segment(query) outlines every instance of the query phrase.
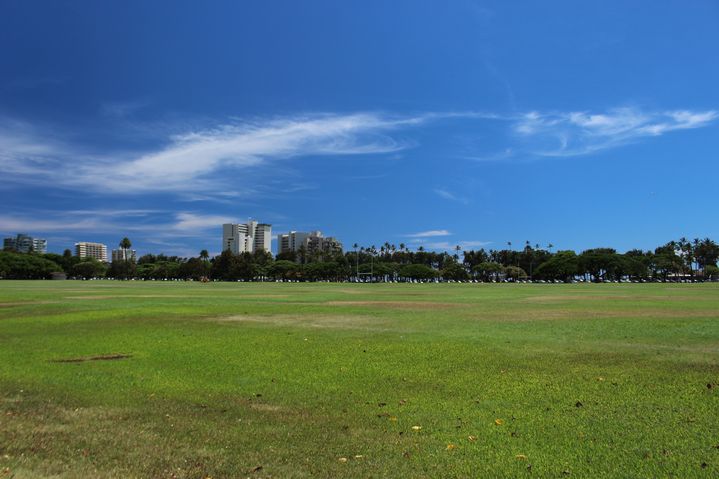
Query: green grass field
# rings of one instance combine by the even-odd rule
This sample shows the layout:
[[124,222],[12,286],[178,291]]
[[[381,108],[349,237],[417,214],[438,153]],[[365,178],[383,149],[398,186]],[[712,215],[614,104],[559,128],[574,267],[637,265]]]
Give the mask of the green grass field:
[[492,285],[454,284],[408,285],[276,284],[2,281],[0,285],[0,478],[51,478],[418,477],[719,477],[719,284]]

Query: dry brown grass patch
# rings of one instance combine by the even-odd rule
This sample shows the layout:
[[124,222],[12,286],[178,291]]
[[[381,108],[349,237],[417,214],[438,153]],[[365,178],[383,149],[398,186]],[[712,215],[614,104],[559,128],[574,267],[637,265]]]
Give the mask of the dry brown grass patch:
[[275,315],[236,315],[212,318],[213,319],[220,322],[238,322],[261,323],[282,326],[297,326],[317,328],[340,329],[363,329],[382,330],[384,322],[380,319],[371,317],[356,315],[328,315],[306,314],[299,315],[281,314]]
[[461,306],[463,305],[459,303],[410,301],[384,301],[369,300],[365,301],[329,301],[319,304],[335,306],[375,306],[383,308],[417,310],[429,310],[453,308]]

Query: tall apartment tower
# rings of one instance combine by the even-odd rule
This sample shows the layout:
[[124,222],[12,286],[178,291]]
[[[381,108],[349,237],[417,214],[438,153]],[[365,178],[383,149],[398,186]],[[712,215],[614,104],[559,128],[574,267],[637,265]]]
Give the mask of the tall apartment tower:
[[317,252],[330,253],[342,251],[342,245],[335,237],[324,237],[321,231],[302,232],[290,231],[289,233],[277,235],[278,243],[278,253],[291,252],[299,252],[301,247],[308,253]]
[[79,242],[75,244],[75,253],[78,258],[93,258],[103,262],[108,262],[107,247],[105,244],[89,242]]
[[296,252],[304,245],[307,238],[313,235],[321,235],[320,231],[306,232],[291,231],[284,234],[277,234],[278,246],[278,253],[292,252]]
[[47,253],[47,239],[34,238],[26,234],[19,234],[14,238],[5,238],[3,244],[4,248],[8,248],[23,253],[27,253],[31,251],[41,254]]
[[249,221],[248,223],[242,224],[223,224],[223,231],[222,250],[230,250],[233,254],[238,254],[246,252],[262,251],[271,252],[271,224],[260,224],[256,221]]

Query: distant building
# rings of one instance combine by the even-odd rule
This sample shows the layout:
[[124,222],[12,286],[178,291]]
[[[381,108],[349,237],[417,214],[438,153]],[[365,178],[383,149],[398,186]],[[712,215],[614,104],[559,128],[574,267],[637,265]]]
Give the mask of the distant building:
[[259,223],[256,221],[249,221],[248,223],[242,224],[223,224],[223,228],[222,251],[229,250],[235,254],[247,252],[262,251],[271,252],[271,225]]
[[335,237],[324,237],[321,231],[301,232],[295,231],[291,231],[277,236],[278,244],[278,253],[294,252],[296,253],[302,250],[307,253],[325,253],[342,252],[342,244]]
[[28,253],[32,251],[41,254],[45,254],[47,251],[47,240],[44,239],[34,238],[26,234],[19,234],[14,238],[5,238],[3,243],[4,249],[9,249],[24,253]]
[[342,253],[343,248],[342,243],[333,237],[311,236],[306,239],[307,246],[306,247],[308,254],[317,253]]
[[75,244],[75,255],[81,259],[88,258],[93,258],[103,262],[108,262],[107,247],[105,244],[89,242],[79,242]]
[[278,250],[278,254],[290,252],[296,252],[305,244],[305,240],[312,234],[322,234],[318,231],[314,232],[303,232],[291,231],[287,233],[277,235]]
[[136,262],[136,250],[114,249],[112,251],[112,262],[121,261],[127,261]]

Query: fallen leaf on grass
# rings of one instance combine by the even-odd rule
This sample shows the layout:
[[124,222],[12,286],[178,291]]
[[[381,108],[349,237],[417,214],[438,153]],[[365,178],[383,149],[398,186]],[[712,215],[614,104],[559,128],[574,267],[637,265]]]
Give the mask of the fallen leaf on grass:
[[254,473],[259,471],[263,469],[263,466],[261,465],[257,465],[249,470],[248,473]]
[[523,454],[518,454],[514,457],[519,460],[527,460],[527,456]]
[[412,426],[412,430],[416,431],[420,431],[422,428],[423,427],[419,426],[415,425],[417,426]]
[[468,438],[469,441],[473,442],[477,440],[477,436],[471,435],[469,435]]
[[395,416],[390,416],[389,419],[391,421],[395,422],[399,419]]
[[495,425],[499,426],[504,424],[504,421],[501,419],[495,419],[494,424],[495,422]]
[[337,460],[341,463],[345,463],[348,462],[348,459],[345,457],[341,457]]
[[452,444],[448,444],[446,448],[448,450],[452,450],[456,449],[456,445]]
[[363,455],[355,455],[354,458],[356,459],[360,459],[364,457]]

